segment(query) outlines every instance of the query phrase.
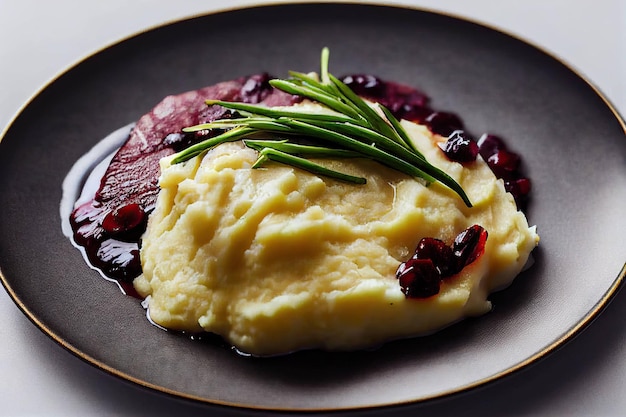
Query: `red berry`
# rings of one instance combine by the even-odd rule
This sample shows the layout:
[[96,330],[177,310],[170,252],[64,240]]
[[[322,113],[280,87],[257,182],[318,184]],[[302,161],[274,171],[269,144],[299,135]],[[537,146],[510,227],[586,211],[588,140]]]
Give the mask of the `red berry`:
[[451,266],[454,262],[454,257],[452,248],[443,241],[438,239],[428,237],[420,240],[413,256],[414,259],[430,259],[438,270],[443,278],[452,275],[453,273]]
[[505,181],[504,185],[506,190],[512,194],[516,199],[522,199],[530,193],[531,189],[531,181],[527,178],[521,178],[509,181]]
[[479,148],[476,142],[471,137],[461,130],[457,130],[451,133],[442,149],[446,155],[450,160],[463,163],[464,162],[470,162],[475,161],[479,152]]
[[431,131],[442,136],[447,137],[457,130],[463,130],[464,127],[462,122],[458,116],[452,113],[446,112],[434,112],[426,118],[425,122]]
[[272,88],[270,81],[272,77],[266,73],[251,75],[245,82],[240,91],[243,101],[247,103],[258,103],[261,101],[271,92]]
[[414,254],[409,260],[401,263],[397,269],[396,274],[402,291],[407,298],[426,298],[439,293],[442,280],[458,273],[466,266],[478,259],[484,252],[488,234],[486,230],[478,225],[474,225],[459,233],[451,247],[441,240],[429,237],[422,238],[418,244]]
[[402,269],[398,276],[400,286],[402,291],[407,298],[426,298],[438,294],[440,290],[441,280],[441,276],[430,259],[417,259],[411,258],[398,270]]
[[489,134],[484,134],[478,139],[477,143],[479,147],[481,156],[486,160],[492,155],[501,149],[506,149],[505,141],[499,137],[495,135]]
[[375,76],[367,74],[355,74],[342,77],[342,81],[356,93],[356,94],[372,98],[376,98],[383,97],[385,94],[386,85],[382,80]]
[[456,259],[456,273],[460,272],[464,267],[470,264],[483,254],[488,234],[485,229],[478,225],[473,225],[459,234],[455,239],[453,246],[453,252]]
[[147,218],[146,213],[140,205],[135,203],[131,203],[117,208],[106,215],[102,222],[103,229],[110,235],[122,240],[130,239],[141,236],[145,229]]
[[429,108],[430,107],[409,104],[404,104],[397,109],[392,107],[390,109],[398,119],[403,119],[411,121],[418,123],[423,123],[428,116],[434,112]]
[[480,154],[487,163],[497,178],[500,178],[504,180],[505,189],[512,194],[517,204],[518,208],[524,209],[523,204],[531,189],[531,183],[529,179],[524,177],[524,173],[520,170],[521,164],[521,159],[519,155],[508,150],[503,140],[495,135],[485,134],[478,140],[479,149]]
[[496,176],[500,178],[506,177],[510,175],[516,171],[519,167],[520,163],[520,159],[519,155],[509,151],[502,149],[500,149],[490,156],[487,160],[488,164]]

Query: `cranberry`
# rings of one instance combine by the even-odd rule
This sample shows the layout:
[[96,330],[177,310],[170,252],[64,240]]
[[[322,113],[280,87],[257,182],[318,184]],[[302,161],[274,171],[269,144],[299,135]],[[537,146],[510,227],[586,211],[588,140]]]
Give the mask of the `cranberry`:
[[453,246],[453,252],[456,259],[456,272],[460,272],[464,267],[470,264],[483,254],[488,234],[485,229],[478,225],[473,225],[459,234],[455,239]]
[[449,137],[442,149],[448,158],[453,161],[460,162],[470,162],[475,161],[479,151],[477,143],[467,134],[461,130],[455,130]]
[[356,74],[352,75],[349,75],[342,77],[342,81],[353,91],[357,94],[360,95],[371,98],[382,98],[385,94],[385,84],[382,80],[375,76],[366,74]]
[[[180,132],[168,134],[163,141],[164,145],[171,148],[176,152],[182,151],[195,144],[225,132],[225,129],[212,128],[214,129],[205,129],[192,132]],[[212,107],[219,107],[219,109],[213,112],[215,119],[231,119],[241,117],[240,113],[233,110],[224,108],[220,106],[215,105]]]
[[430,259],[438,270],[443,278],[454,274],[451,266],[454,262],[454,257],[452,248],[443,241],[432,237],[427,237],[420,240],[413,256],[414,259]]
[[487,158],[487,162],[490,167],[496,176],[500,178],[505,178],[519,169],[520,161],[520,157],[514,153],[504,149],[500,149]]
[[270,92],[272,88],[273,88],[269,82],[272,77],[266,73],[251,75],[245,82],[240,91],[243,102],[256,104],[262,101]]
[[133,240],[138,239],[145,230],[147,219],[146,213],[140,205],[135,203],[131,203],[117,208],[106,215],[102,222],[103,229],[110,235],[122,240]]
[[489,134],[484,134],[478,139],[477,143],[479,147],[481,156],[486,160],[493,154],[500,149],[505,149],[506,146],[503,140],[499,137],[495,135]]
[[531,181],[527,178],[520,178],[512,180],[506,181],[505,180],[504,184],[506,191],[510,192],[515,198],[518,202],[524,198],[530,193],[531,189]]
[[483,254],[487,238],[487,231],[479,225],[474,225],[457,235],[451,247],[441,240],[430,237],[422,238],[418,244],[414,254],[409,260],[401,263],[397,269],[396,274],[402,291],[407,298],[426,298],[439,293],[442,280],[457,274],[466,266],[470,264]]
[[430,259],[417,259],[411,258],[405,263],[401,264],[401,269],[397,275],[401,289],[407,298],[426,298],[435,295],[440,291],[441,279],[441,275]]
[[480,153],[496,176],[504,180],[505,189],[512,194],[518,207],[523,210],[525,201],[531,189],[531,181],[520,172],[521,160],[519,155],[509,150],[503,140],[495,135],[485,134],[478,141]]
[[[396,95],[401,96],[406,104],[415,107],[427,107],[429,100],[428,96],[418,90],[409,87],[405,87],[402,91],[397,91]],[[395,90],[401,90],[400,86]],[[405,91],[408,89],[410,91]],[[393,91],[393,88],[390,89]]]
[[378,101],[385,106],[399,119],[405,119],[418,122],[423,122],[429,115],[433,113],[433,110],[429,108],[427,104],[428,98],[419,92],[408,93],[402,90],[402,86],[391,84],[387,86],[387,94]]
[[501,178],[510,174],[518,170],[521,161],[519,155],[509,150],[503,140],[495,135],[485,134],[478,141],[479,152],[483,158],[489,165],[492,170],[497,177]]
[[429,115],[433,114],[433,110],[426,106],[404,103],[396,109],[389,108],[395,116],[399,119],[403,119],[411,121],[418,123],[423,123]]
[[434,112],[425,119],[425,123],[432,132],[442,136],[447,137],[457,130],[463,130],[464,128],[463,123],[457,115],[447,112]]
[[211,131],[207,129],[191,133],[173,133],[166,136],[164,140],[165,145],[172,148],[175,152],[179,152],[204,139],[204,136],[209,135]]

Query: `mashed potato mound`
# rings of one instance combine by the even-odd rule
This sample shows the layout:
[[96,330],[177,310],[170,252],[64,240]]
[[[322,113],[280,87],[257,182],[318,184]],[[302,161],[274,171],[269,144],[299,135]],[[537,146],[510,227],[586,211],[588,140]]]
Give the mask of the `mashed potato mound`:
[[[272,355],[310,348],[345,350],[376,346],[386,341],[432,332],[468,316],[480,315],[490,310],[489,293],[509,284],[522,269],[539,238],[504,187],[481,158],[464,166],[448,160],[436,144],[442,139],[418,124],[402,122],[424,156],[460,183],[475,206],[469,209],[453,191],[436,182],[427,187],[422,182],[368,160],[320,161],[342,171],[367,178],[367,185],[347,184],[279,164],[251,170],[258,154],[239,142],[224,144],[183,164],[170,165],[171,158],[162,160],[161,191],[140,250],[144,274],[134,281],[139,294],[147,297],[150,319],[167,328],[193,332],[206,331],[219,334],[242,352],[258,355]],[[406,299],[394,274],[399,264],[410,257],[421,237],[435,237],[450,243],[459,232],[474,224],[480,224],[489,234],[484,254],[457,275],[444,281],[439,295],[424,299]]]

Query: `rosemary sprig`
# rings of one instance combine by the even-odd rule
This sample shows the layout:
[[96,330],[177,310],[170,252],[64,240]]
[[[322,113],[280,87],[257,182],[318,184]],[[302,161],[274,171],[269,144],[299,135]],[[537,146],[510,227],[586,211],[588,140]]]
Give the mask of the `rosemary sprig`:
[[263,165],[266,160],[270,160],[293,166],[315,174],[329,177],[348,182],[351,182],[357,184],[365,184],[365,178],[354,176],[329,169],[319,164],[317,164],[307,159],[290,154],[271,147],[265,147],[260,150],[258,159],[252,167],[253,168],[257,168]]
[[321,58],[320,80],[308,74],[290,71],[290,80],[275,79],[270,81],[271,85],[280,90],[319,102],[332,111],[320,113],[303,112],[294,109],[274,108],[250,104],[217,100],[206,100],[207,105],[219,105],[239,112],[243,117],[235,119],[224,119],[185,128],[183,132],[193,132],[208,129],[228,129],[223,133],[187,148],[174,156],[172,163],[180,163],[198,155],[221,143],[243,139],[245,145],[258,151],[260,156],[252,168],[258,168],[269,160],[294,166],[316,174],[362,185],[366,179],[335,171],[306,159],[310,157],[321,158],[334,158],[357,157],[368,158],[413,177],[421,178],[429,182],[439,181],[457,193],[468,207],[473,206],[462,187],[449,175],[429,163],[421,152],[416,148],[401,124],[388,109],[378,103],[372,105],[361,98],[328,71],[329,49],[323,48]]
[[243,141],[247,146],[260,152],[265,148],[270,148],[287,153],[304,157],[331,158],[353,158],[362,157],[362,154],[348,150],[306,145],[302,144],[292,143],[287,140],[258,140],[244,139]]

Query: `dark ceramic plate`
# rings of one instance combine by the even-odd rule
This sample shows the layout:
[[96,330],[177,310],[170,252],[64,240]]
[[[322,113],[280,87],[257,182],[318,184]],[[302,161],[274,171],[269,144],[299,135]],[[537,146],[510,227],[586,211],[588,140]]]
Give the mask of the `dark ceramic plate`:
[[[624,248],[626,185],[626,146],[624,122],[595,89],[567,66],[540,50],[508,35],[464,20],[417,10],[361,5],[303,4],[262,7],[203,16],[157,28],[102,50],[59,76],[32,99],[4,134],[0,147],[0,264],[3,284],[23,312],[50,337],[84,360],[105,371],[157,391],[205,402],[264,409],[317,410],[358,408],[421,401],[464,391],[497,379],[530,364],[560,346],[592,320],[616,292],[624,278]],[[120,290],[86,265],[79,251],[63,236],[59,214],[62,181],[76,160],[110,132],[139,118],[164,96],[263,70],[283,77],[289,69],[306,71],[318,69],[319,51],[324,45],[331,48],[331,70],[336,74],[365,72],[419,87],[433,97],[432,106],[460,113],[472,133],[492,132],[508,138],[510,145],[524,156],[535,187],[529,210],[530,224],[537,224],[542,239],[533,268],[520,276],[511,287],[493,296],[495,310],[481,318],[464,321],[432,336],[394,342],[372,351],[349,353],[304,352],[270,359],[244,358],[214,344],[193,342],[150,325],[138,300],[121,295]]]

